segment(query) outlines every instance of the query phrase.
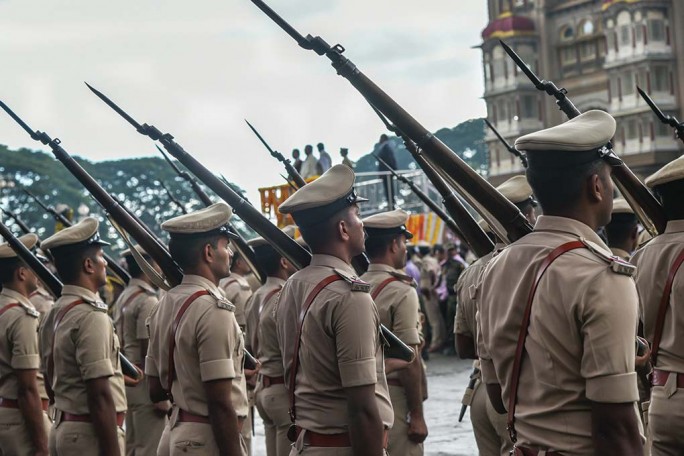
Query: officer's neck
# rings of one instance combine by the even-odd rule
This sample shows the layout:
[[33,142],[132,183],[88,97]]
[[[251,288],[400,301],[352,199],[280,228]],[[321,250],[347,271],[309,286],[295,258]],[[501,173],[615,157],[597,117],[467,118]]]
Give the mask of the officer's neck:
[[5,289],[13,291],[27,298],[29,297],[31,293],[36,290],[30,290],[27,285],[23,282],[17,280],[5,283],[2,284],[1,289]]
[[312,249],[312,254],[317,254],[333,256],[338,258],[350,265],[352,264],[352,259],[356,255],[347,248],[346,244],[328,244],[324,248],[316,249]]
[[70,285],[80,287],[88,290],[96,294],[102,285],[93,275],[80,274],[77,278],[69,282],[65,282],[65,285]]

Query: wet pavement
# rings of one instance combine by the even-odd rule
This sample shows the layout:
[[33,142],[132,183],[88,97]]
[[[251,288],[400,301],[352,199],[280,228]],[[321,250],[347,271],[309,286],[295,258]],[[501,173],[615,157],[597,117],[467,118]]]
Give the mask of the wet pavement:
[[[478,455],[469,417],[469,410],[465,415],[462,423],[458,423],[458,417],[461,406],[461,400],[464,391],[467,386],[472,368],[472,362],[463,360],[450,356],[433,355],[427,363],[428,375],[428,387],[429,397],[424,405],[429,434],[425,444],[425,456],[474,456]],[[253,456],[265,456],[264,433],[261,420],[257,415],[256,420],[256,434],[253,440]]]

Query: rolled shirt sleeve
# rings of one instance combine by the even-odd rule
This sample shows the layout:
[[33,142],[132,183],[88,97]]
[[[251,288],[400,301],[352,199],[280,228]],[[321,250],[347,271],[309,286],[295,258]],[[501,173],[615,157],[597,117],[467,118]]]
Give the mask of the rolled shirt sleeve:
[[581,364],[581,374],[586,380],[586,395],[591,401],[613,403],[624,403],[638,400],[637,377],[634,368],[636,327],[637,329],[638,297],[635,285],[631,278],[606,271],[603,280],[596,280],[586,292],[580,308],[582,325],[581,330],[584,348]]
[[336,308],[333,317],[333,329],[335,337],[338,365],[342,387],[347,388],[372,384],[377,382],[376,354],[379,342],[379,320],[375,306],[369,295],[364,293],[350,293],[348,298]]
[[19,370],[38,369],[40,366],[40,357],[38,347],[38,336],[37,331],[38,319],[29,316],[21,315],[11,327],[7,336],[12,342],[11,367]]
[[395,335],[408,345],[420,345],[419,322],[419,302],[417,293],[414,288],[410,288],[401,296],[397,304],[393,315],[392,330]]
[[112,376],[115,372],[111,357],[115,347],[114,337],[112,324],[106,313],[98,311],[88,312],[81,324],[81,329],[78,333],[78,337],[75,342],[76,350],[76,362],[78,363],[83,380],[89,380],[99,378]]
[[203,382],[221,379],[231,379],[236,378],[238,369],[235,365],[235,354],[241,343],[241,335],[233,314],[229,310],[219,309],[214,305],[201,316],[197,324],[197,348],[199,359],[200,377]]

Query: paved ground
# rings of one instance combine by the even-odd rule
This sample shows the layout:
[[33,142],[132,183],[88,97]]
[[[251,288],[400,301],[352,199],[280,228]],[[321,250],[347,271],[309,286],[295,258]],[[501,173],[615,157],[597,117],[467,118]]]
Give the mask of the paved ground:
[[[429,434],[425,444],[425,456],[477,456],[477,451],[469,418],[469,412],[467,412],[462,422],[458,424],[458,416],[461,406],[460,402],[468,382],[472,363],[468,361],[462,361],[455,357],[433,356],[427,364],[428,368],[429,398],[425,404],[425,412],[428,426]],[[256,422],[256,434],[254,441],[253,456],[265,456],[263,427],[258,416]]]

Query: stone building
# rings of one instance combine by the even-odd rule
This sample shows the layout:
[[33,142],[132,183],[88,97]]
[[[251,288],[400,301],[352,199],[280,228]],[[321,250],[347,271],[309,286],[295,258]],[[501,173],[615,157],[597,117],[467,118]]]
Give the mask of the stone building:
[[[503,40],[521,56],[540,78],[551,80],[559,87],[567,89],[569,97],[580,111],[599,109],[609,112],[617,119],[618,127],[613,141],[615,150],[638,175],[645,176],[684,152],[684,143],[674,138],[673,130],[659,121],[636,91],[637,85],[647,92],[665,113],[684,120],[684,0],[488,0],[489,23],[481,34],[485,85],[484,98],[487,104],[488,118],[511,145],[520,136],[535,130],[556,125],[567,119],[558,109],[554,98],[537,90],[504,51],[499,42]],[[489,130],[485,141],[489,147],[489,172],[492,183],[497,184],[522,171],[520,161],[509,153]]]

